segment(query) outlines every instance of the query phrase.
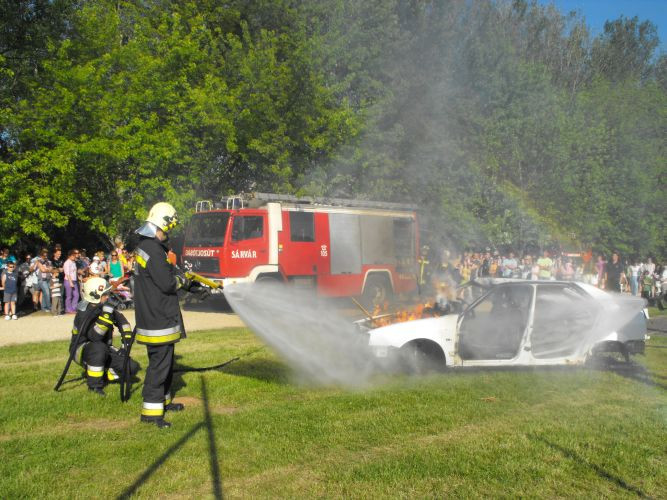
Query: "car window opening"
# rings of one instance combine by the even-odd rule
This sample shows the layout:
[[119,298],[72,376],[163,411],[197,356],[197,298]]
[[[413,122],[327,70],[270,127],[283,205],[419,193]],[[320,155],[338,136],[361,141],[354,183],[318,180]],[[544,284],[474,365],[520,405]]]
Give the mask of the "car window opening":
[[533,290],[531,286],[521,285],[500,287],[492,290],[479,302],[465,312],[461,325],[460,350],[462,359],[512,359],[517,355],[528,321]]

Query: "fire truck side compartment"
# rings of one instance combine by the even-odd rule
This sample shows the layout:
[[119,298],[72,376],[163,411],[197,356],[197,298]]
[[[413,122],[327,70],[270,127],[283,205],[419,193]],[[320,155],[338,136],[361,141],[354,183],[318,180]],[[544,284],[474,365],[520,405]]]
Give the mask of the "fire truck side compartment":
[[338,213],[330,213],[329,217],[331,256],[331,274],[357,274],[361,273],[362,260],[361,257],[361,233],[359,219],[359,215]]
[[360,215],[361,239],[362,261],[362,265],[396,265],[396,259],[394,249],[395,245],[393,225],[394,223],[392,218],[372,215]]

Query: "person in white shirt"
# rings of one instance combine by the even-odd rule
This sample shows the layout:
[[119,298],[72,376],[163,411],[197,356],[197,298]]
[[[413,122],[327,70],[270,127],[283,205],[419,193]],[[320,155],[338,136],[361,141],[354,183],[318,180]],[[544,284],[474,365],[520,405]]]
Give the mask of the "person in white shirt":
[[510,252],[508,257],[507,257],[502,261],[503,277],[507,278],[516,277],[515,274],[517,272],[518,264],[517,260],[514,256],[514,252]]
[[638,289],[639,279],[641,272],[641,264],[634,260],[632,264],[629,267],[629,273],[631,293],[634,297],[638,295]]

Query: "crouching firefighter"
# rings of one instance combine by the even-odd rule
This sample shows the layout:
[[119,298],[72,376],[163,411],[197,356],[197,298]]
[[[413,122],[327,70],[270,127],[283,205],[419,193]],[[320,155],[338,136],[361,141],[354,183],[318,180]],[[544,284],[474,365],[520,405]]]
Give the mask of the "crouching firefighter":
[[178,219],[175,209],[170,204],[161,202],[152,207],[145,222],[136,232],[142,237],[135,250],[137,269],[135,276],[135,286],[136,342],[146,345],[149,360],[144,382],[141,421],[154,424],[161,428],[170,427],[170,423],[164,420],[164,411],[180,411],[185,408],[182,404],[172,402],[171,388],[173,375],[174,355],[174,344],[186,336],[179,304],[177,292],[180,289],[197,294],[202,298],[209,293],[206,288],[186,278],[177,267],[172,265],[167,258],[167,248],[168,233],[178,225]]
[[[70,348],[72,359],[86,370],[88,390],[105,397],[104,387],[106,383],[120,381],[125,359],[128,351],[125,346],[129,346],[132,336],[132,332],[129,322],[116,308],[117,302],[114,297],[109,296],[110,287],[104,278],[94,277],[87,280],[83,286],[83,298],[78,305],[73,327]],[[123,348],[119,349],[112,345],[112,340],[114,325],[120,331]],[[134,376],[140,368],[136,361],[129,359],[129,376]]]

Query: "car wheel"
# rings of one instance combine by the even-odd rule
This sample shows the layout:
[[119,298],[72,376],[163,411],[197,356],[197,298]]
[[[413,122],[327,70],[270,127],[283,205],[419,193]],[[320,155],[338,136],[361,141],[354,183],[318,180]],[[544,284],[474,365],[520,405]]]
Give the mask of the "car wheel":
[[424,374],[435,371],[442,371],[445,367],[445,356],[440,346],[434,342],[427,340],[417,340],[408,343],[400,349],[400,358],[402,371],[412,374]]

